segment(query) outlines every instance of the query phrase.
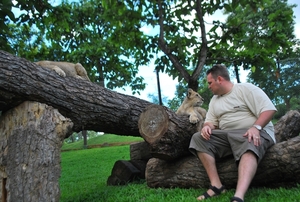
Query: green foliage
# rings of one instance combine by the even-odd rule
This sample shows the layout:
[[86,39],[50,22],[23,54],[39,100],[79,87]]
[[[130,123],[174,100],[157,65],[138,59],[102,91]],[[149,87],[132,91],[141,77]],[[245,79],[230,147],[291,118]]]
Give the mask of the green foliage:
[[[28,23],[31,27],[35,20],[39,20],[42,19],[45,12],[50,10],[52,7],[47,0],[32,1],[30,0],[21,0],[15,1],[7,0],[3,0],[0,3],[0,31],[1,29],[0,38],[0,49],[8,51],[13,53],[15,50],[11,47],[10,40],[21,40],[18,38],[14,38],[11,34],[9,26],[12,22],[13,23],[18,26],[22,26],[24,23]],[[13,8],[20,9],[19,15],[15,16],[12,10]]]
[[[117,87],[130,86],[134,95],[145,88],[144,78],[137,76],[139,66],[148,64],[149,60],[147,53],[143,51],[145,41],[142,31],[139,30],[140,26],[139,21],[140,17],[138,11],[126,10],[126,14],[131,20],[127,20],[126,27],[121,24],[114,24],[102,7],[100,0],[88,1],[84,0],[70,3],[66,1],[62,1],[60,5],[53,7],[46,1],[36,1],[20,0],[15,6],[22,11],[21,15],[13,21],[6,20],[3,25],[6,31],[0,34],[4,42],[2,48],[19,56],[33,61],[40,60],[68,61],[73,62],[81,62],[86,69],[91,80],[112,89]],[[7,17],[11,14],[5,12],[13,7],[8,4],[0,13]]]
[[[254,53],[262,57],[270,57],[273,52],[271,51],[264,52],[265,49],[257,49],[250,51],[244,56],[239,53],[243,47],[249,48],[249,38],[239,39],[243,36],[247,36],[250,32],[254,33],[257,27],[253,27],[248,23],[249,19],[264,8],[272,5],[269,0],[259,1],[199,1],[195,2],[187,1],[159,1],[155,2],[147,1],[129,1],[125,0],[121,2],[103,1],[105,12],[113,12],[115,16],[110,18],[118,21],[114,23],[121,22],[117,19],[127,19],[126,9],[138,8],[139,13],[142,9],[140,23],[153,27],[153,31],[147,34],[147,42],[144,51],[158,55],[155,61],[156,69],[160,71],[165,72],[180,82],[184,80],[191,89],[198,90],[198,77],[205,63],[210,64],[227,61],[227,65],[236,65],[245,59],[245,57],[252,58]],[[203,16],[212,14],[219,10],[234,14],[240,9],[240,16],[231,21],[227,21],[229,25],[217,21],[212,29],[206,34],[205,26]],[[284,23],[291,24],[291,10],[278,14],[269,16],[270,21],[278,22],[277,16],[282,15],[281,22],[276,24],[270,23],[261,28],[262,32],[267,32],[268,26],[276,27]],[[273,49],[279,45],[272,40],[278,37],[281,42],[285,42],[286,37],[282,32],[277,33],[273,32],[276,36],[261,42],[274,45]],[[236,19],[245,19],[245,24],[249,25],[247,29],[236,29],[236,23],[240,23]],[[223,34],[219,34],[219,29],[223,29]],[[234,39],[233,35],[240,38]],[[282,48],[288,43],[283,43]],[[259,15],[265,15],[261,11]],[[207,46],[209,46],[209,52],[207,52]],[[233,48],[229,45],[234,43]],[[121,23],[126,25],[126,21]],[[136,6],[128,6],[133,4]],[[279,30],[283,30],[280,26]],[[209,41],[206,40],[209,36]],[[245,64],[249,63],[247,60]]]
[[12,11],[11,10],[13,6],[12,1],[10,0],[2,0],[2,1],[0,4],[0,9],[1,7],[0,14],[0,31],[1,29],[0,38],[0,49],[5,50],[11,50],[11,49],[7,43],[8,38],[7,33],[9,30],[7,26],[8,21],[11,20],[15,21],[15,17]]
[[145,88],[142,77],[137,77],[138,69],[139,65],[146,65],[150,60],[142,54],[139,49],[143,44],[143,34],[139,29],[139,15],[135,11],[127,10],[126,15],[130,16],[130,27],[128,22],[126,27],[118,23],[115,24],[115,17],[104,11],[100,0],[87,1],[83,0],[82,1],[69,3],[65,0],[58,6],[53,9],[53,12],[49,13],[38,26],[46,35],[47,40],[51,43],[53,51],[57,50],[61,50],[58,54],[52,55],[60,57],[55,60],[79,61],[87,70],[92,81],[96,82],[103,86],[112,89],[117,87],[130,86],[133,93],[137,93]]
[[269,73],[264,73],[262,67],[256,68],[255,72],[251,72],[249,76],[249,81],[261,87],[276,105],[279,111],[276,114],[276,118],[278,118],[285,114],[288,111],[292,109],[299,109],[299,104],[298,100],[300,99],[299,93],[300,89],[300,77],[298,73],[300,70],[300,50],[299,48],[296,50],[289,51],[289,54],[282,54],[281,58],[277,62],[276,69],[270,68],[268,70]]
[[[288,5],[286,0],[274,0],[270,1],[261,1],[261,4],[254,9],[252,3],[237,6],[233,12],[227,12],[229,15],[225,23],[215,20],[213,30],[209,32],[209,36],[214,38],[210,51],[211,59],[215,58],[218,60],[213,60],[214,62],[227,64],[227,66],[242,67],[245,69],[252,69],[254,72],[256,67],[263,68],[263,73],[268,73],[270,67],[276,70],[276,58],[281,54],[285,54],[287,50],[291,48],[294,44],[292,41],[295,37],[293,33],[294,29],[293,12],[292,8],[296,5]],[[221,36],[217,31],[217,28],[221,28],[222,32]]]

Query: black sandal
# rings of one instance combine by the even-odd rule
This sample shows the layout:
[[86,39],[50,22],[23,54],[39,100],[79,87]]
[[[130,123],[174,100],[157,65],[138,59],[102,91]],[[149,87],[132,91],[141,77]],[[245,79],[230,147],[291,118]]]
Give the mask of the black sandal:
[[235,197],[232,197],[230,201],[233,202],[234,201],[239,202],[243,202],[245,201],[238,197],[233,196]]
[[206,192],[202,194],[204,197],[204,199],[210,198],[216,196],[220,195],[220,194],[225,192],[226,190],[225,191],[225,186],[221,186],[221,188],[218,188],[214,186],[210,185],[209,189],[211,189],[215,194],[211,196]]

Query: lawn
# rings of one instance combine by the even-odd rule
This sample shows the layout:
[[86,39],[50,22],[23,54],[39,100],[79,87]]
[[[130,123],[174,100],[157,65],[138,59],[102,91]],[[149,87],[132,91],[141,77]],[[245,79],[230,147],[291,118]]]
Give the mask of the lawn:
[[[112,134],[106,134],[104,135],[100,135],[96,137],[87,140],[87,142],[88,148],[103,147],[118,145],[118,146],[123,145],[127,145],[132,142],[144,141],[142,140],[144,139],[140,137],[126,136],[120,136]],[[73,143],[64,143],[62,147],[62,151],[71,150],[83,149],[83,140],[78,141]]]
[[[170,202],[183,202],[196,201],[195,198],[206,190],[202,189],[179,189],[181,188],[167,189],[159,188],[157,189],[149,188],[144,181],[137,183],[132,183],[125,186],[107,186],[106,183],[108,177],[109,177],[114,164],[118,160],[129,160],[129,145],[125,145],[121,146],[110,146],[98,148],[79,150],[66,151],[61,153],[61,164],[62,172],[60,180],[61,202],[117,202],[115,201],[122,202],[159,202],[163,201]],[[283,188],[275,189],[259,188],[261,189],[250,188],[245,198],[247,202],[300,202],[300,186],[288,189]],[[224,202],[228,202],[230,197],[234,194],[234,190],[227,190],[229,191],[220,196],[206,200],[208,202],[213,201]],[[109,137],[101,137],[104,138],[112,138],[110,143],[113,143],[115,138],[119,140],[121,138],[115,136]],[[103,140],[97,140],[99,144],[103,144]],[[131,140],[127,140],[124,142],[129,142],[133,140],[128,137]]]

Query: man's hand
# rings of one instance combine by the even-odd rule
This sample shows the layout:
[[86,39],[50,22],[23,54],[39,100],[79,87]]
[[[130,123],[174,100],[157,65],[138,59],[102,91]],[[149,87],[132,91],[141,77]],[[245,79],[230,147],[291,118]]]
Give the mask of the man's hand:
[[206,125],[204,125],[201,131],[201,135],[204,139],[209,140],[210,138],[211,132],[212,130],[211,125],[210,127],[207,123]]
[[260,131],[256,128],[254,127],[250,127],[252,128],[249,128],[245,134],[243,136],[248,138],[248,140],[250,143],[253,139],[253,142],[255,146],[259,146],[261,143]]

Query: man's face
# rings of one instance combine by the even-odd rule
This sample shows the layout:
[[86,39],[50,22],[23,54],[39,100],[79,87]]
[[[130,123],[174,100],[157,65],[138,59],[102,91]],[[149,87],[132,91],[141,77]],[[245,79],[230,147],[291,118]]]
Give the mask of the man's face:
[[212,92],[214,95],[218,95],[218,90],[219,92],[220,86],[218,80],[213,78],[211,74],[208,74],[207,77],[208,87]]

